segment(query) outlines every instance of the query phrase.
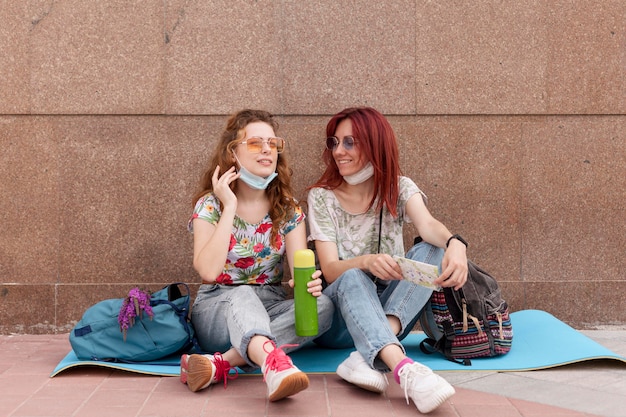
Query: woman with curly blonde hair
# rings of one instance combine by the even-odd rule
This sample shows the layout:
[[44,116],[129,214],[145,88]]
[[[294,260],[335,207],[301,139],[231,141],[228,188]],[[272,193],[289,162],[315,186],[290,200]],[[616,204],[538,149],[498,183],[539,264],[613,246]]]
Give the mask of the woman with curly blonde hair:
[[[231,368],[238,367],[245,370],[261,367],[267,387],[269,400],[275,401],[294,394],[308,387],[308,377],[294,365],[285,352],[297,348],[314,337],[298,337],[295,332],[294,300],[288,298],[282,283],[285,258],[293,274],[294,252],[307,247],[305,216],[293,193],[285,139],[275,136],[279,125],[271,113],[260,110],[243,110],[230,117],[209,165],[202,178],[199,192],[194,196],[194,210],[188,226],[194,236],[193,263],[202,280],[192,311],[192,321],[201,349],[206,352],[217,352],[211,355],[184,355],[181,359],[181,380],[193,391],[198,391],[218,381],[228,381]],[[308,291],[317,297],[319,330],[321,334],[330,327],[334,308],[331,300],[322,294],[321,272],[315,271],[308,284]]]

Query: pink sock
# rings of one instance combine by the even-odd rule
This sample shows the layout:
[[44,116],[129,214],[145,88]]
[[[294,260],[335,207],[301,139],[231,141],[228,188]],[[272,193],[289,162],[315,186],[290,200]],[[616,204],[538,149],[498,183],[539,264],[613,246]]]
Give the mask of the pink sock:
[[395,381],[399,384],[400,383],[399,372],[402,367],[407,364],[413,363],[414,362],[410,357],[409,359],[408,357],[404,359],[395,367],[394,372],[394,377]]

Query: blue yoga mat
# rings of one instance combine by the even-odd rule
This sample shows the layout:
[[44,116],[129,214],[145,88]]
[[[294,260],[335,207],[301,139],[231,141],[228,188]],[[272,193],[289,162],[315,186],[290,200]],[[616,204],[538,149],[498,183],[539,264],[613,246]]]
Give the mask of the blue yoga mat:
[[[514,337],[510,352],[504,356],[472,359],[472,366],[464,366],[447,360],[440,354],[426,355],[420,351],[419,344],[426,336],[422,333],[413,333],[403,340],[407,355],[436,371],[523,371],[543,369],[597,359],[611,359],[626,363],[626,358],[618,355],[544,311],[536,310],[524,310],[510,314],[513,325]],[[138,363],[130,364],[79,360],[71,350],[56,367],[50,376],[53,377],[65,370],[81,366],[98,366],[151,375],[172,376],[179,376],[179,356],[171,357],[149,363]],[[307,347],[289,354],[295,365],[303,371],[309,373],[334,373],[337,367],[350,353],[353,349],[323,349],[316,346]]]

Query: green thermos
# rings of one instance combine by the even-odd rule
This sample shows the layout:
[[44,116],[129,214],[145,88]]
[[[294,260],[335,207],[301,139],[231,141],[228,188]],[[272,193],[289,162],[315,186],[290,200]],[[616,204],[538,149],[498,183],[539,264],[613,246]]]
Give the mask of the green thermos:
[[312,280],[312,275],[315,271],[315,256],[312,250],[297,250],[294,255],[294,289],[295,319],[296,335],[301,336],[314,336],[318,334],[317,298],[307,292],[307,283]]

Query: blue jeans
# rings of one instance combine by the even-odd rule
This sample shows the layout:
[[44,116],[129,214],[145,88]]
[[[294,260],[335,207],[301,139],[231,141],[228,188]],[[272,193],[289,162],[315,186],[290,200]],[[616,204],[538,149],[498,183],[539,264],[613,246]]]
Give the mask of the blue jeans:
[[[402,280],[375,282],[364,271],[355,268],[346,271],[323,291],[336,305],[331,329],[315,340],[321,346],[335,348],[346,348],[354,346],[372,368],[388,373],[389,368],[377,355],[387,345],[396,344],[404,351],[401,341],[412,331],[432,293],[431,289]],[[444,250],[421,241],[408,251],[406,257],[415,260],[439,266],[440,271]],[[402,325],[399,335],[394,334],[386,316],[396,316]]]
[[[283,349],[287,352],[295,350],[316,337],[298,337],[295,332],[295,314],[294,299],[286,299],[286,290],[280,286],[263,285],[259,286],[249,285],[231,286],[202,284],[192,308],[191,320],[200,346],[204,352],[225,352],[233,346],[251,367],[241,367],[247,371],[258,367],[248,356],[248,346],[251,338],[256,335],[264,336],[275,342],[279,346],[286,344],[295,344],[299,346]],[[319,335],[328,330],[333,316],[334,307],[332,302],[327,296],[323,295],[317,298]]]

